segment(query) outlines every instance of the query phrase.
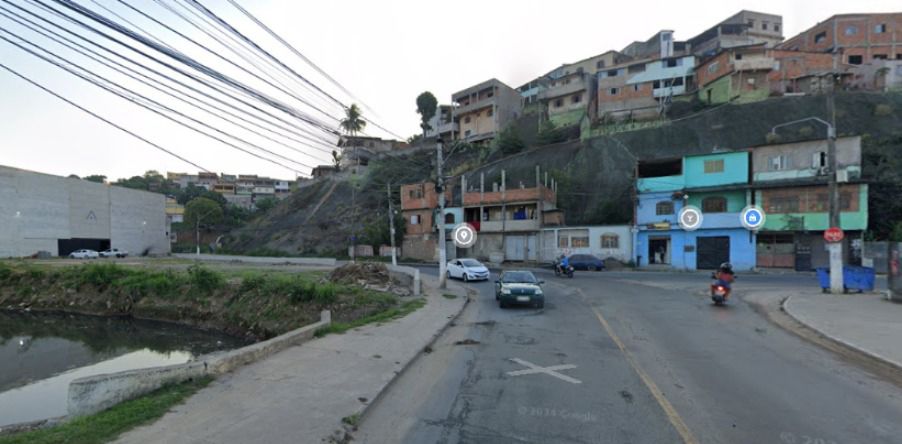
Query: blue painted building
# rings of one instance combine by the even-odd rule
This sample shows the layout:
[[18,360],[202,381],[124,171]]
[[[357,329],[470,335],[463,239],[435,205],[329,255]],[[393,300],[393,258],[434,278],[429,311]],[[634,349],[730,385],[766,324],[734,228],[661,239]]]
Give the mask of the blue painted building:
[[[756,235],[742,226],[740,216],[742,209],[750,203],[749,178],[749,152],[742,151],[690,156],[679,159],[656,162],[641,162],[638,167],[636,220],[637,230],[634,252],[639,267],[659,266],[685,270],[712,269],[723,262],[731,262],[736,270],[750,270],[756,267]],[[703,216],[702,226],[694,231],[685,231],[679,226],[677,215],[687,204],[701,209]]]

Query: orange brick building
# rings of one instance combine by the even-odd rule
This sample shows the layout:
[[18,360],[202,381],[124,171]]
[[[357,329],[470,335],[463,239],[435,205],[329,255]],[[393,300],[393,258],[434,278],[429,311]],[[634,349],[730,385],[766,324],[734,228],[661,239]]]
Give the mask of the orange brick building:
[[858,65],[878,60],[902,60],[902,13],[877,13],[873,14],[847,14],[835,15],[777,46],[782,49],[831,53],[834,49],[841,55],[841,63]]

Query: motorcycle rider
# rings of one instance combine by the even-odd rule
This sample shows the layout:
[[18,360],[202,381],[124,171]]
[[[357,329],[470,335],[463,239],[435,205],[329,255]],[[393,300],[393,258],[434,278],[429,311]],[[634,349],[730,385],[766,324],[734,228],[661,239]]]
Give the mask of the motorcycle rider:
[[562,273],[566,273],[566,271],[569,266],[569,257],[565,254],[561,254],[560,258],[559,256],[557,267],[558,267],[558,271]]
[[730,292],[731,286],[735,279],[735,275],[733,271],[732,264],[724,261],[712,275],[712,276],[716,281],[716,283],[722,285],[728,289],[726,296],[725,294],[725,299],[729,296]]

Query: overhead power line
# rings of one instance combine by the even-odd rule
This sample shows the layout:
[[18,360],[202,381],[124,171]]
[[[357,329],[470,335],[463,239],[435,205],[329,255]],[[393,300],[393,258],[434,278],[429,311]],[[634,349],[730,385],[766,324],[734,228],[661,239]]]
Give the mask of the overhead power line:
[[[80,5],[62,0],[50,0],[65,8],[119,33],[139,43],[165,55],[207,76],[231,87],[289,115],[302,121],[328,134],[337,134],[336,130],[308,115],[271,97],[195,60],[178,51],[171,50],[146,38],[123,26],[100,15],[95,12]],[[131,49],[136,50],[133,46],[127,44],[118,39],[92,28],[92,31],[104,37]],[[36,3],[46,5],[42,0],[31,0]],[[60,14],[64,14],[54,8],[48,7]]]
[[[312,169],[311,166],[280,155],[257,145],[223,131],[208,124],[171,108],[98,75],[91,73],[97,78],[93,79],[82,73],[76,72],[72,69],[37,53],[1,35],[0,39],[5,41],[32,55],[56,66],[88,82],[150,111],[175,123],[247,154],[297,173],[304,173],[286,165],[248,150],[209,133],[198,129],[174,118],[159,110],[159,108],[192,121],[215,132],[239,141],[267,153],[290,162]],[[41,48],[42,51],[84,71],[90,72],[66,59],[57,55],[50,51]],[[0,29],[2,33],[14,36],[32,46],[37,46],[4,29]],[[121,90],[117,90],[108,85],[114,85]],[[143,100],[154,106],[143,103],[139,99]],[[96,80],[104,81],[106,85]]]
[[[192,106],[218,118],[263,138],[279,144],[291,150],[319,161],[323,160],[303,151],[294,148],[234,120],[224,117],[220,113],[230,116],[265,130],[267,129],[229,111],[198,98],[184,91],[181,91],[129,67],[115,61],[93,50],[62,36],[56,36],[46,33],[47,29],[24,18],[13,17],[7,14],[8,10],[0,5],[0,15],[50,40],[82,55],[104,66],[143,84],[170,97]],[[188,97],[206,106],[202,106],[187,100],[183,96]],[[282,137],[290,138],[279,133],[274,133]],[[216,112],[209,110],[213,108]],[[159,86],[165,87],[165,90]]]
[[[300,132],[299,137],[315,139],[330,147],[335,146],[335,140],[326,139],[324,135],[315,133],[294,122],[289,121],[237,96],[190,73],[133,46],[105,33],[94,27],[48,6],[41,4],[45,10],[85,29],[101,36],[161,65],[174,71],[196,82],[201,86],[212,89],[252,109],[288,125]],[[112,50],[34,13],[16,5],[10,5],[22,11],[70,34],[92,45],[110,53],[119,56],[118,52]],[[210,95],[205,95],[228,106],[234,107],[234,105]],[[140,63],[135,63],[144,68],[150,69]],[[40,0],[32,0],[40,4]],[[125,58],[134,63],[133,59]]]
[[155,148],[192,166],[204,172],[211,171],[179,155],[174,152],[159,145],[109,120],[82,106],[72,101],[61,95],[0,62],[0,67],[19,78],[76,108],[107,124],[140,140]]

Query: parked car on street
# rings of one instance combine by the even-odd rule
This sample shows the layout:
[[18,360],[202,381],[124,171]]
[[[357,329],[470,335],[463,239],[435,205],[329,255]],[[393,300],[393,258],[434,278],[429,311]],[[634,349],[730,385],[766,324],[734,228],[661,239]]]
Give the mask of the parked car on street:
[[108,258],[111,257],[123,258],[128,256],[128,252],[124,250],[120,250],[116,248],[112,248],[101,252],[98,254],[102,257]]
[[495,281],[495,294],[501,308],[504,308],[510,304],[527,305],[543,308],[545,299],[541,285],[545,282],[537,279],[530,271],[509,270],[502,273],[498,280]]
[[70,253],[68,257],[75,259],[95,259],[99,257],[98,252],[93,250],[87,249],[80,249]]
[[569,263],[577,270],[587,270],[602,271],[605,267],[604,260],[590,254],[575,254],[569,257]]
[[447,265],[447,276],[450,278],[457,278],[465,281],[478,280],[488,280],[490,276],[488,268],[478,261],[474,259],[468,259],[457,259],[450,261]]

